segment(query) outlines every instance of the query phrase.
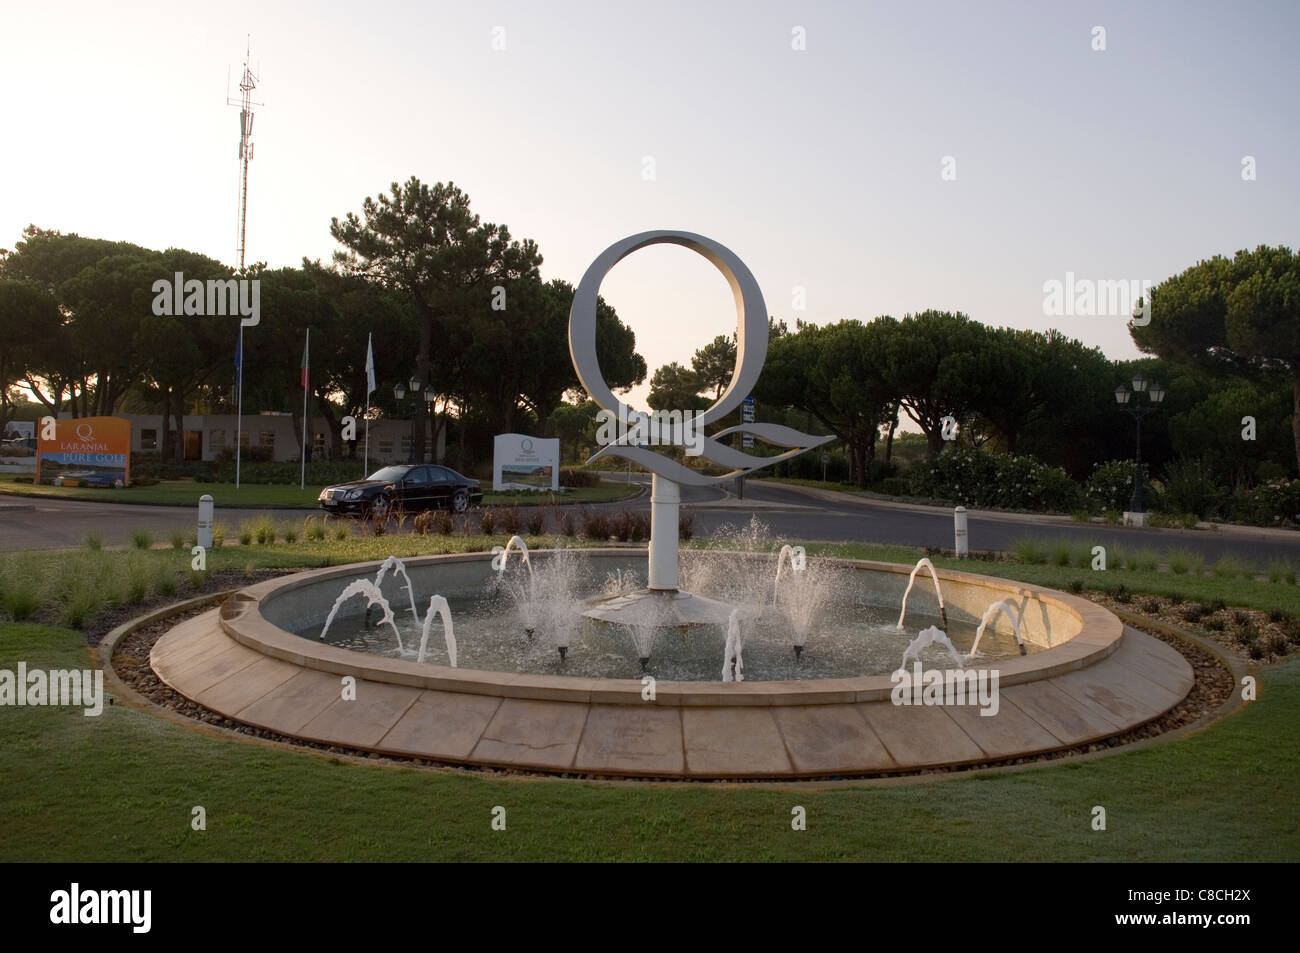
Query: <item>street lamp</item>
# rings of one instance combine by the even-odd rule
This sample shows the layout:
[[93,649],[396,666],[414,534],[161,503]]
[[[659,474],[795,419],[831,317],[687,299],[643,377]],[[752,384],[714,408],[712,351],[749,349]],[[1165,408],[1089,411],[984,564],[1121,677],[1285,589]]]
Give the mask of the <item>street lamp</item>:
[[[1132,380],[1132,390],[1125,384],[1121,383],[1114,392],[1117,405],[1125,412],[1133,416],[1136,422],[1136,446],[1134,476],[1134,488],[1130,504],[1132,522],[1136,525],[1145,525],[1145,502],[1141,452],[1141,418],[1154,412],[1162,402],[1166,392],[1158,382],[1150,382],[1139,372]],[[1148,399],[1144,403],[1134,400],[1135,395],[1145,393]]]
[[407,382],[399,382],[395,385],[393,393],[397,401],[402,402],[409,396],[411,403],[413,431],[412,438],[412,447],[414,447],[414,430],[421,397],[426,406],[431,406],[436,398],[436,392],[432,385],[423,385],[418,376],[414,376]]

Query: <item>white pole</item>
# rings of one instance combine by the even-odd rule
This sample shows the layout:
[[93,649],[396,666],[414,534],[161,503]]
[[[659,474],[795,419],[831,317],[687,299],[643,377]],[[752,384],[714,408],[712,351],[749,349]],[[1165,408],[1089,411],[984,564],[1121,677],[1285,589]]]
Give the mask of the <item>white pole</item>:
[[968,557],[968,544],[967,511],[965,507],[959,505],[954,511],[955,549],[956,556],[963,559]]
[[196,541],[198,545],[202,547],[207,551],[212,549],[213,535],[214,500],[210,494],[205,494],[200,497],[199,505],[198,526]]
[[368,392],[366,404],[365,435],[363,457],[363,471],[362,478],[368,477],[368,439],[369,417],[370,401]]
[[[305,488],[305,466],[307,447],[308,419],[309,368],[309,367],[304,367],[304,387],[302,433],[302,452],[300,482],[300,489]],[[310,331],[308,327],[306,334],[304,361],[309,364],[309,347]]]
[[244,325],[241,320],[239,335],[238,353],[239,359],[237,369],[238,397],[236,450],[236,489],[239,489],[240,483],[241,446],[242,438],[242,367],[244,355],[242,346]]
[[655,473],[652,477],[651,517],[651,530],[648,556],[649,572],[648,587],[652,590],[676,591],[678,587],[679,513],[680,493],[678,484]]

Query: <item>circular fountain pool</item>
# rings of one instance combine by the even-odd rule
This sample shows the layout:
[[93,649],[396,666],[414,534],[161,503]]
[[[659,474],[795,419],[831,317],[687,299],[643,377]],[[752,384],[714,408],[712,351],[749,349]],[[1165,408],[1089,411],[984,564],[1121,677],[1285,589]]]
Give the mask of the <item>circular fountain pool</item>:
[[[659,679],[715,682],[735,674],[734,649],[729,656],[727,624],[673,625],[650,599],[642,612],[612,623],[586,614],[640,592],[645,584],[645,559],[590,551],[538,552],[475,576],[460,570],[452,580],[432,566],[412,565],[407,576],[389,569],[378,585],[394,618],[387,625],[382,606],[372,608],[362,599],[348,599],[330,624],[324,643],[338,648],[415,662],[424,641],[424,662],[445,666],[451,661],[441,619],[432,619],[429,638],[422,638],[427,605],[435,592],[448,600],[459,668],[500,672],[613,679],[639,678],[644,670]],[[898,627],[898,606],[877,574],[824,560],[810,560],[776,578],[777,554],[709,551],[682,554],[683,577],[692,592],[734,609],[742,636],[741,681],[777,681],[885,675],[897,669],[910,642],[927,626],[942,626],[967,666],[1021,655],[1010,627],[988,629],[970,659],[979,618],[959,612],[944,625],[930,577],[918,575],[903,627]],[[291,602],[264,601],[266,617],[306,640],[318,641],[328,614],[343,587],[331,579],[297,592]],[[951,651],[937,643],[919,650],[923,665],[945,667],[955,664]],[[1045,647],[1027,640],[1027,652]]]

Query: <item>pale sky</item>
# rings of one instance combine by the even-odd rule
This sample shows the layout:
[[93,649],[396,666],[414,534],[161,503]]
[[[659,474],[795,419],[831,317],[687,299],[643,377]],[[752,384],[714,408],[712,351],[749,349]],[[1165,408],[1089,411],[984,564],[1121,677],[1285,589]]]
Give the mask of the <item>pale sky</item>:
[[[772,315],[821,322],[934,309],[961,310],[990,325],[1059,329],[1119,359],[1136,355],[1121,317],[1044,317],[1043,282],[1065,277],[1159,281],[1201,258],[1263,243],[1296,245],[1300,220],[1300,127],[1295,117],[1297,5],[1293,3],[573,3],[371,2],[57,3],[0,1],[0,58],[7,86],[4,145],[0,148],[0,247],[12,247],[27,223],[156,247],[181,246],[233,263],[236,244],[238,109],[225,105],[240,72],[247,33],[260,71],[248,218],[248,259],[281,267],[333,252],[328,222],[409,175],[461,185],[480,215],[540,244],[543,276],[576,283],[597,253],[621,237],[656,227],[698,231],[730,247],[755,272]],[[612,272],[601,292],[633,329],[651,371],[735,329],[734,307],[722,276],[688,250],[662,247],[639,252]],[[794,286],[806,288],[806,311],[792,310]],[[1256,181],[1241,178],[1244,156],[1255,157]],[[955,181],[940,178],[945,155],[955,159]],[[1095,26],[1105,27],[1105,51],[1093,50]],[[492,49],[496,27],[504,28],[505,50]],[[655,179],[643,179],[644,157],[653,157]],[[807,49],[791,49],[799,26]]]

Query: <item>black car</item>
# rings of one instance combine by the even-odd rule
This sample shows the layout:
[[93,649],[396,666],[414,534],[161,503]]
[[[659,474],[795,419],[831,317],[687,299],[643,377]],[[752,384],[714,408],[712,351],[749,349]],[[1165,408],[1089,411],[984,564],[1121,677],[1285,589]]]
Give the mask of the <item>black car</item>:
[[367,479],[325,487],[318,497],[319,506],[331,513],[382,517],[399,508],[409,512],[443,507],[459,513],[482,501],[483,494],[480,483],[444,466],[418,464],[387,466],[374,472]]

